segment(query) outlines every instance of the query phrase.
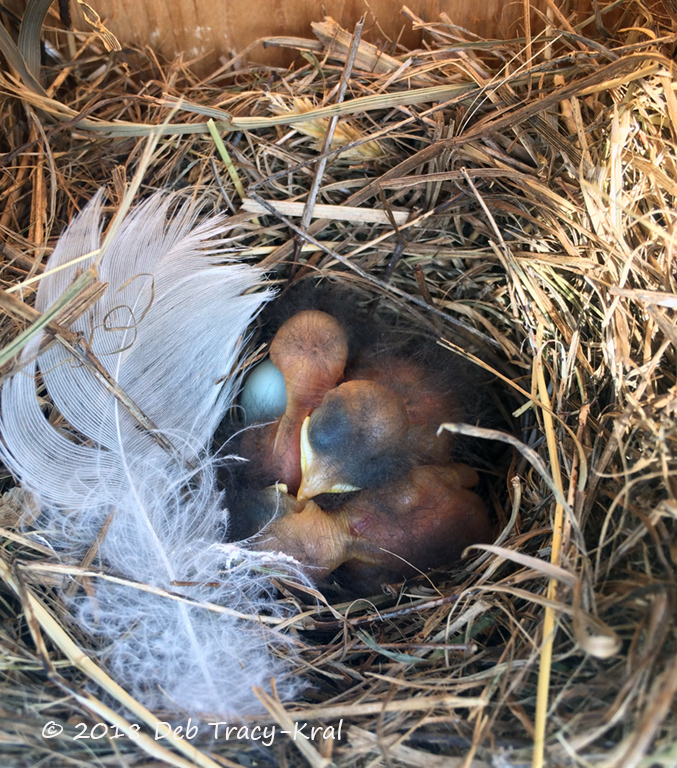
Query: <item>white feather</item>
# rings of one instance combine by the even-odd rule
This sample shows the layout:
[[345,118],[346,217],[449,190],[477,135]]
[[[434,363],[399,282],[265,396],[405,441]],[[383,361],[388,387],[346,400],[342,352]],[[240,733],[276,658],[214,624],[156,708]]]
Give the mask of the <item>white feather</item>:
[[[172,456],[140,425],[87,368],[74,362],[65,346],[54,344],[38,355],[42,334],[33,339],[22,353],[23,370],[6,381],[1,394],[0,457],[25,486],[38,497],[42,511],[40,525],[59,556],[76,563],[97,538],[109,514],[113,519],[99,549],[100,563],[113,573],[188,597],[191,601],[180,601],[96,579],[94,597],[77,597],[72,606],[84,628],[111,641],[103,649],[104,661],[129,692],[147,706],[198,714],[241,715],[259,709],[251,687],[269,687],[271,677],[287,673],[271,649],[273,635],[258,624],[209,610],[193,603],[217,603],[248,615],[261,611],[280,614],[267,578],[262,576],[261,556],[222,542],[228,520],[207,448],[214,431],[234,395],[238,381],[233,376],[218,384],[235,366],[248,325],[269,294],[244,292],[259,285],[261,273],[243,264],[216,264],[226,222],[219,216],[198,221],[197,207],[168,196],[154,195],[126,218],[99,266],[99,279],[108,284],[104,297],[70,327],[88,339],[94,353],[124,391],[176,449]],[[49,271],[99,247],[102,223],[102,194],[98,195],[62,236],[46,267]],[[69,266],[42,279],[35,308],[46,311],[87,263]],[[41,375],[51,400],[68,425],[53,427],[42,410],[35,387]],[[283,695],[295,688],[286,678],[277,682]],[[189,582],[196,586],[178,587],[175,582]]]

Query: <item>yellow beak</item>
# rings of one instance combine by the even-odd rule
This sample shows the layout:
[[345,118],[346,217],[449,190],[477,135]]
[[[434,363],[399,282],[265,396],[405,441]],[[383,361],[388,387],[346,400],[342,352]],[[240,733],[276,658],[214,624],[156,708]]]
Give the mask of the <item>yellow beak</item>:
[[351,492],[361,489],[340,480],[340,475],[332,465],[314,452],[309,440],[309,423],[310,417],[306,417],[302,425],[300,441],[300,459],[302,475],[302,479],[297,495],[298,500],[311,499],[319,494]]

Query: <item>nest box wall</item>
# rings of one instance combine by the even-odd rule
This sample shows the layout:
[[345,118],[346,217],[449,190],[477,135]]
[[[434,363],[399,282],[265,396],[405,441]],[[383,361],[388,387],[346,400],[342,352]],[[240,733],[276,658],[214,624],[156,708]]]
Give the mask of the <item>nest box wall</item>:
[[[421,46],[421,34],[412,28],[412,20],[401,13],[402,3],[389,0],[277,0],[254,2],[250,0],[88,0],[88,4],[100,15],[102,21],[123,45],[148,45],[169,59],[181,51],[198,71],[206,73],[251,46],[246,58],[257,63],[287,66],[293,58],[293,51],[252,44],[261,38],[279,36],[312,37],[310,22],[322,21],[325,15],[331,16],[344,28],[350,31],[363,13],[368,12],[364,38],[390,52],[393,41],[399,41],[409,48]],[[495,37],[507,38],[524,33],[524,3],[519,1],[489,0],[479,3],[474,0],[406,0],[413,15],[427,21],[433,21],[446,13],[450,22],[477,34],[484,39]],[[579,22],[591,16],[592,0],[558,0],[557,7],[567,18],[573,12]],[[548,0],[530,0],[531,19],[534,30],[542,29],[549,7]],[[72,0],[74,21],[81,30],[87,28],[76,0]]]

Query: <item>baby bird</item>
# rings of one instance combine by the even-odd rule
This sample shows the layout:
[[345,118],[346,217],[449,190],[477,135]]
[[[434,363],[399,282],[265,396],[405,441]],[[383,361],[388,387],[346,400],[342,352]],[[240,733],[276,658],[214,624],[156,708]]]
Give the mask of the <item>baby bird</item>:
[[404,474],[413,465],[414,457],[407,442],[410,424],[404,402],[391,390],[376,381],[347,381],[326,394],[320,406],[303,423],[300,439],[300,459],[302,478],[298,493],[299,499],[309,499],[322,494],[356,491],[389,482],[398,475]]
[[317,310],[307,310],[298,313],[284,323],[270,344],[270,361],[283,376],[286,389],[286,408],[279,420],[270,425],[247,430],[243,435],[241,453],[253,463],[252,471],[265,476],[268,482],[281,481],[294,494],[298,488],[301,480],[300,435],[303,421],[321,402],[326,393],[334,387],[343,375],[348,353],[348,343],[344,329],[332,315]]
[[320,494],[360,490],[388,482],[418,464],[450,464],[452,437],[448,432],[437,433],[441,422],[465,420],[466,411],[455,392],[441,392],[426,376],[425,369],[406,359],[388,356],[380,366],[375,360],[359,366],[350,374],[351,380],[328,392],[322,402],[304,422],[301,432],[301,457],[302,479],[298,494],[300,499],[311,498]]
[[[246,539],[259,550],[279,550],[295,558],[318,580],[337,569],[360,591],[453,562],[469,544],[491,539],[491,527],[484,503],[473,490],[478,480],[475,470],[454,460],[466,448],[448,433],[436,434],[444,421],[473,421],[477,387],[432,344],[409,331],[396,330],[376,320],[366,323],[356,308],[352,315],[343,307],[334,306],[331,314],[315,309],[303,309],[284,322],[271,341],[269,367],[247,381],[242,402],[245,410],[256,413],[252,391],[262,384],[267,402],[284,404],[273,414],[262,409],[254,419],[272,418],[284,411],[275,421],[243,430],[238,451],[248,461],[241,483],[230,483],[231,540]],[[284,380],[283,392],[269,393],[270,372]]]
[[357,380],[370,380],[381,384],[400,397],[406,409],[410,424],[409,450],[414,451],[417,463],[449,463],[453,438],[450,432],[437,433],[440,424],[444,422],[464,421],[472,417],[472,404],[468,399],[468,383],[459,368],[448,370],[443,369],[442,355],[431,355],[429,348],[427,356],[412,356],[404,354],[395,354],[372,348],[362,351],[347,378]]
[[279,550],[294,557],[308,567],[311,575],[323,577],[342,565],[353,583],[370,584],[405,577],[450,563],[459,558],[467,545],[491,540],[491,527],[483,501],[471,490],[478,481],[477,472],[462,463],[445,466],[418,466],[390,484],[363,491],[355,495],[335,511],[324,511],[313,501],[307,502],[300,511],[291,511],[273,520],[262,532],[255,544],[256,548]]

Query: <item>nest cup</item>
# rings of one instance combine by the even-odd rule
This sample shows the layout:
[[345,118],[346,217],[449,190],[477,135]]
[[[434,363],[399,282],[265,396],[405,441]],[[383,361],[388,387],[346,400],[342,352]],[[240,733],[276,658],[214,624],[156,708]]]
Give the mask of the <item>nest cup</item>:
[[[40,73],[2,74],[4,172],[1,185],[4,374],[16,363],[15,339],[35,320],[31,299],[48,253],[72,216],[104,185],[110,214],[130,203],[129,187],[138,184],[140,198],[159,188],[182,191],[230,213],[229,251],[263,268],[281,289],[300,279],[331,282],[375,296],[491,378],[506,429],[474,437],[501,441],[509,461],[507,472],[484,472],[487,498],[498,526],[494,546],[475,549],[455,568],[350,604],[308,588],[300,593],[279,579],[280,599],[297,607],[285,630],[302,648],[296,672],[307,685],[298,701],[283,703],[261,693],[268,714],[242,723],[293,730],[295,723],[323,726],[310,741],[215,739],[213,729],[194,739],[73,740],[72,722],[126,729],[116,711],[134,712],[134,703],[112,688],[104,692],[91,659],[103,650],[73,625],[57,589],[65,579],[54,567],[49,543],[32,533],[21,491],[5,472],[1,505],[4,642],[1,697],[10,736],[2,748],[7,765],[33,764],[58,750],[70,760],[110,759],[121,748],[127,759],[207,766],[222,759],[345,765],[380,760],[433,766],[440,757],[463,758],[473,765],[671,765],[675,758],[677,672],[675,638],[675,306],[674,215],[677,177],[673,18],[662,8],[630,4],[602,5],[598,21],[568,18],[556,8],[546,29],[507,40],[482,40],[442,18],[430,23],[408,14],[426,40],[419,50],[375,49],[329,19],[293,49],[290,68],[261,68],[235,58],[201,79],[183,59],[162,60],[146,49],[110,54],[96,35],[63,31],[52,14],[46,19],[50,48]],[[71,737],[42,739],[48,721]],[[254,336],[246,366],[264,352]]]

